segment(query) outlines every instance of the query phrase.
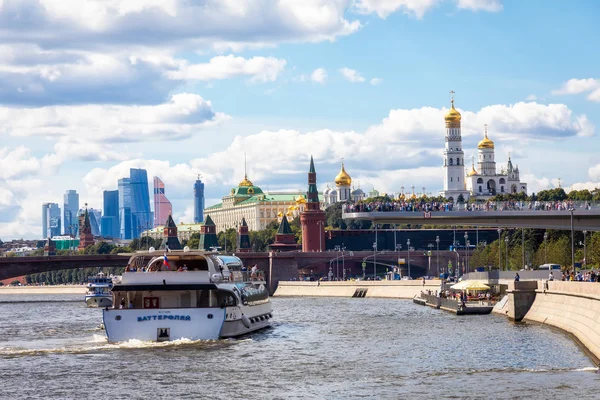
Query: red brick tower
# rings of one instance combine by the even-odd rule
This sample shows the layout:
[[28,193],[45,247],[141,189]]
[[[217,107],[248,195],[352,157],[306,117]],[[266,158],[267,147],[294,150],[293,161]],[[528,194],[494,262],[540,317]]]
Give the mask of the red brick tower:
[[93,235],[91,231],[91,225],[87,208],[87,202],[86,207],[84,214],[79,217],[79,244],[78,249],[82,250],[91,245],[94,245],[94,239]]
[[317,251],[323,251],[325,248],[325,236],[324,232],[325,218],[325,212],[321,210],[316,182],[316,173],[315,171],[313,158],[311,155],[310,168],[308,175],[308,184],[307,201],[305,211],[300,216],[302,231],[302,251],[306,252]]
[[242,221],[238,229],[238,233],[239,237],[238,246],[237,252],[250,252],[252,249],[251,242],[250,244],[249,229],[247,223],[243,217]]

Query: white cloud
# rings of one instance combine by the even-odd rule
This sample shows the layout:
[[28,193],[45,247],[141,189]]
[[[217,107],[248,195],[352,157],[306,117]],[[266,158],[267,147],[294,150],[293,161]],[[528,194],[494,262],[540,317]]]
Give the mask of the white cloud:
[[[404,14],[410,15],[420,19],[428,12],[442,3],[444,0],[357,0],[355,4],[355,8],[357,12],[365,14],[375,13],[381,18],[386,18],[391,14],[398,11]],[[503,10],[502,0],[456,0],[455,2],[458,9],[467,9],[473,11],[480,11],[497,12]]]
[[361,83],[365,81],[365,78],[360,75],[357,71],[349,68],[344,67],[339,70],[339,71],[345,79],[351,82],[356,83]]
[[16,108],[0,107],[0,134],[19,136],[69,137],[74,139],[98,142],[106,141],[121,142],[162,139],[171,140],[186,138],[201,132],[202,128],[227,119],[226,115],[214,111],[210,102],[195,94],[182,93],[171,96],[168,102],[150,106],[94,105],[60,106],[51,106],[36,108]]
[[573,78],[564,83],[560,89],[554,90],[553,89],[552,94],[558,95],[573,94],[578,94],[586,92],[590,92],[587,97],[588,100],[596,102],[600,102],[600,79],[589,78],[585,79],[577,79]]
[[457,7],[460,9],[466,9],[474,11],[500,12],[503,8],[502,0],[457,0]]
[[327,77],[327,73],[325,69],[323,68],[317,68],[312,72],[311,76],[311,80],[318,83],[324,84],[326,81]]
[[199,64],[190,64],[186,61],[182,61],[180,67],[176,70],[169,71],[165,74],[171,79],[186,80],[200,80],[204,81],[222,79],[227,79],[236,76],[250,76],[252,82],[266,82],[275,81],[280,73],[284,70],[286,64],[285,60],[269,57],[255,57],[248,59],[230,55],[226,56],[218,56],[211,59],[209,63]]
[[376,86],[382,83],[383,81],[383,79],[379,78],[373,78],[370,80],[370,84],[374,86]]
[[441,0],[358,0],[355,5],[357,11],[365,14],[376,13],[381,18],[386,18],[391,14],[397,11],[401,11],[402,13],[412,15],[419,19],[423,17],[425,13],[441,3]]

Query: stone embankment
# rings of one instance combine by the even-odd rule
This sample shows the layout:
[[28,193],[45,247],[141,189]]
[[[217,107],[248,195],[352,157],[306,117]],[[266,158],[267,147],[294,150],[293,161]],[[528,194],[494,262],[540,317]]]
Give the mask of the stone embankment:
[[40,294],[85,294],[88,288],[84,285],[58,285],[54,286],[47,285],[49,286],[4,286],[0,287],[0,295],[25,294],[31,294],[35,295]]
[[411,299],[423,290],[439,290],[441,284],[441,280],[426,280],[424,286],[422,280],[414,280],[412,281],[333,281],[314,282],[304,281],[280,281],[274,296],[278,297],[283,296],[312,297],[358,297],[388,298]]
[[600,284],[592,282],[538,281],[535,290],[535,300],[524,317],[524,321],[533,321],[555,327],[568,333],[580,344],[597,365],[600,364]]

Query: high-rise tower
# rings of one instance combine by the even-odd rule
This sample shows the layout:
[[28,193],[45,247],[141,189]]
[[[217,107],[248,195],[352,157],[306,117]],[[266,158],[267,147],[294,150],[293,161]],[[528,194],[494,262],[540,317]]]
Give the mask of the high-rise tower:
[[119,238],[119,193],[117,189],[112,191],[103,191],[103,215],[101,219],[101,232],[102,236],[115,239]]
[[310,163],[310,167],[308,175],[308,186],[307,199],[305,211],[301,213],[300,218],[302,229],[302,251],[306,252],[313,251],[324,251],[325,237],[324,231],[325,219],[325,213],[321,210],[316,182],[316,173],[313,158],[311,155]]
[[165,195],[165,186],[161,179],[155,176],[153,179],[154,189],[154,227],[163,225],[168,218],[168,216],[172,214],[172,205]]
[[465,186],[464,153],[462,148],[461,125],[461,114],[454,108],[454,91],[451,91],[451,108],[445,117],[445,124],[446,128],[445,139],[444,164],[444,188],[442,192],[443,196],[456,202],[461,193],[466,200],[469,196]]
[[63,218],[64,234],[69,235],[74,237],[78,235],[78,222],[79,200],[79,195],[76,190],[67,190],[64,195]]
[[204,209],[204,183],[200,179],[200,174],[194,185],[194,223],[200,223],[204,221],[203,211]]

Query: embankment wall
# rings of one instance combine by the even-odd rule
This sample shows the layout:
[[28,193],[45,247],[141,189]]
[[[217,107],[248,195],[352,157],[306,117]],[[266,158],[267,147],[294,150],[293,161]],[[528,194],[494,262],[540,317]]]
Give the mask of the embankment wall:
[[80,294],[84,295],[88,288],[84,285],[57,285],[55,286],[4,286],[0,287],[0,295],[27,294]]
[[280,281],[274,296],[278,297],[285,296],[312,297],[352,297],[357,289],[367,289],[365,297],[411,299],[423,290],[439,290],[441,282],[440,280],[431,280],[425,281],[425,286],[421,280],[416,280],[412,281],[364,281],[318,282],[296,281]]
[[591,282],[545,281],[539,281],[537,287],[535,300],[523,320],[533,321],[555,327],[564,331],[573,337],[584,349],[597,365],[600,364],[600,284]]

